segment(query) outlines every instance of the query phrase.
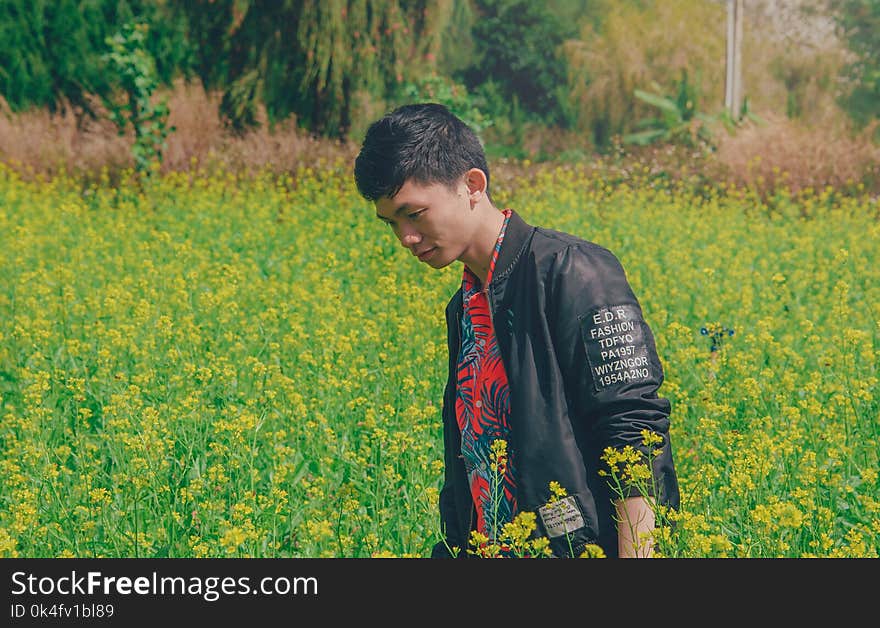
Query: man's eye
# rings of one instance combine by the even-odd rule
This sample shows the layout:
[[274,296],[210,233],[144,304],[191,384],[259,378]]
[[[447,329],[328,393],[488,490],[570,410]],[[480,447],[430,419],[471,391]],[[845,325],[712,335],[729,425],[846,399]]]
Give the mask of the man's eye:
[[408,217],[413,220],[415,220],[425,211],[424,209],[410,214],[408,214]]

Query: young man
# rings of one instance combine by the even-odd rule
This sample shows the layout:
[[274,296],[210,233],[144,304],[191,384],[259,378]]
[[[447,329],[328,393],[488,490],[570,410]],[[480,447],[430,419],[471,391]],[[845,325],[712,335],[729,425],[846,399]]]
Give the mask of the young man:
[[[460,260],[463,264],[462,285],[446,306],[450,368],[442,408],[446,473],[438,502],[444,539],[434,546],[432,556],[467,555],[472,530],[496,540],[503,525],[523,510],[536,513],[538,535],[547,537],[555,556],[579,556],[587,545],[598,543],[609,557],[651,556],[650,532],[655,526],[655,506],[679,507],[679,493],[669,434],[670,403],[656,394],[664,378],[653,337],[618,259],[605,248],[567,233],[527,224],[516,211],[496,208],[489,195],[489,169],[479,139],[469,127],[440,104],[428,103],[402,106],[371,124],[355,162],[354,175],[360,195],[375,204],[377,217],[391,228],[401,244],[427,266],[438,269]],[[611,490],[601,457],[606,447],[622,450],[627,444],[644,453],[653,473],[644,490],[631,487],[621,495]]]

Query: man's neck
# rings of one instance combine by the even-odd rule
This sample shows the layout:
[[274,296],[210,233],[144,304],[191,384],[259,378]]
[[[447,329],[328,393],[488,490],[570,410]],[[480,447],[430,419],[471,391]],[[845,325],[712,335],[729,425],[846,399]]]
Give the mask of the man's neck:
[[477,231],[472,248],[461,260],[476,276],[479,280],[482,288],[485,286],[496,242],[504,223],[505,217],[502,211],[491,205],[485,208],[479,208],[475,210],[485,212],[485,217]]

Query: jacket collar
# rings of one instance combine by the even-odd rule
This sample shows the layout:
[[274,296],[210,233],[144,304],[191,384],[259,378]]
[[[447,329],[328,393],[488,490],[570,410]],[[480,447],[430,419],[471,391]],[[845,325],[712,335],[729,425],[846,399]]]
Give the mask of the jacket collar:
[[500,280],[506,277],[522,253],[527,242],[535,230],[534,226],[527,224],[515,210],[511,210],[511,213],[499,254],[490,284],[495,283],[496,279]]

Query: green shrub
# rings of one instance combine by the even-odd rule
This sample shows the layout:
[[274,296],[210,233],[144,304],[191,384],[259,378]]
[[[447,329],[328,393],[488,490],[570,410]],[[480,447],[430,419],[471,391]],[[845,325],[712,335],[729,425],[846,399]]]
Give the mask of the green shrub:
[[103,56],[126,98],[121,103],[111,97],[105,99],[112,120],[116,124],[120,134],[124,134],[129,126],[133,128],[135,136],[132,152],[138,171],[149,172],[153,163],[161,163],[168,133],[173,130],[166,125],[169,112],[166,100],[153,103],[152,96],[159,83],[155,61],[151,54],[146,50],[145,42],[149,26],[142,22],[129,22],[120,31],[106,41],[111,50]]

